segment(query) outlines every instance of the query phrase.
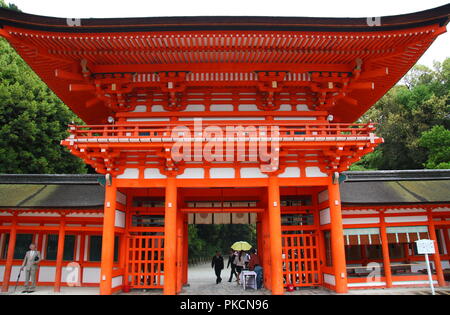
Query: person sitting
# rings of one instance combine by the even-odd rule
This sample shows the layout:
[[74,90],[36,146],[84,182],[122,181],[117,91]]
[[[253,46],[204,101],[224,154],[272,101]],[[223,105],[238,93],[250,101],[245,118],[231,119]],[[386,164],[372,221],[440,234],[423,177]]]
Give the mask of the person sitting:
[[260,259],[255,249],[252,249],[250,256],[249,264],[249,269],[250,271],[254,271],[257,275],[256,279],[257,283],[257,288],[260,289],[262,288],[263,280],[263,269],[260,264]]

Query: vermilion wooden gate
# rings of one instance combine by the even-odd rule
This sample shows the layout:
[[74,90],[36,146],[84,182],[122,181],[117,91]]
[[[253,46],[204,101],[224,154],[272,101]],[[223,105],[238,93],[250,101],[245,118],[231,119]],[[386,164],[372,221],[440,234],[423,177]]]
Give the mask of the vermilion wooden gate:
[[[163,288],[164,280],[164,235],[130,235],[128,241],[127,274],[128,284],[133,288],[140,289],[156,289]],[[141,233],[144,234],[156,234],[154,233]]]
[[319,250],[319,244],[317,235],[315,234],[285,234],[282,236],[283,254],[283,270],[285,286],[292,285],[295,287],[306,287],[317,286],[321,284]]

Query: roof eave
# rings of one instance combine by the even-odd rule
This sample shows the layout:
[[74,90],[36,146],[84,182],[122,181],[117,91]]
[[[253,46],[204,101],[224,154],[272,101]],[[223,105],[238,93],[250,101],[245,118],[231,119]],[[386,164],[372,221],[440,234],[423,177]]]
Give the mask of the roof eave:
[[81,26],[69,26],[67,21],[73,19],[39,16],[0,8],[0,26],[6,25],[28,29],[73,33],[131,32],[144,31],[223,31],[228,30],[243,31],[248,30],[259,31],[325,31],[348,32],[367,32],[405,29],[437,24],[444,26],[449,23],[450,9],[450,3],[440,7],[415,13],[393,16],[380,17],[381,25],[370,26],[368,22],[369,18],[331,18],[309,17],[273,17],[251,16],[206,16],[184,17],[161,17],[127,18],[81,19]]

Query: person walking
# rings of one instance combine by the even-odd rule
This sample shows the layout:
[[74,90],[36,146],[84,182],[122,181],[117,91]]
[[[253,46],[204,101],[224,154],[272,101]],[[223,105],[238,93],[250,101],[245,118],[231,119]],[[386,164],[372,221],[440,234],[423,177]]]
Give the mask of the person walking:
[[215,256],[213,257],[212,262],[212,267],[215,271],[216,277],[217,277],[216,282],[216,284],[218,284],[222,282],[221,273],[224,268],[224,260],[220,252],[217,252]]
[[30,250],[26,253],[20,270],[22,271],[25,270],[25,289],[21,293],[31,293],[35,292],[36,282],[36,276],[39,263],[41,259],[39,251],[36,250],[35,244],[31,244],[29,247]]
[[236,278],[238,277],[236,273],[236,268],[235,259],[237,255],[237,254],[233,249],[230,253],[228,260],[227,268],[230,268],[231,265],[231,270],[230,277],[228,282],[232,282],[233,278],[233,274]]
[[238,255],[235,258],[236,269],[237,275],[237,282],[239,286],[240,284],[240,276],[245,266],[245,255],[246,255],[244,251],[240,251]]

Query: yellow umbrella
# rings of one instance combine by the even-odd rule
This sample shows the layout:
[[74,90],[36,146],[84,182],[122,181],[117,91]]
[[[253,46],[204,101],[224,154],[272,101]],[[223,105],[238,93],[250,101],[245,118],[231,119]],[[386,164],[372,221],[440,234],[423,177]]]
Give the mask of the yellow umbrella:
[[239,251],[247,251],[251,249],[253,247],[247,242],[243,241],[239,241],[235,243],[230,247],[234,250]]

